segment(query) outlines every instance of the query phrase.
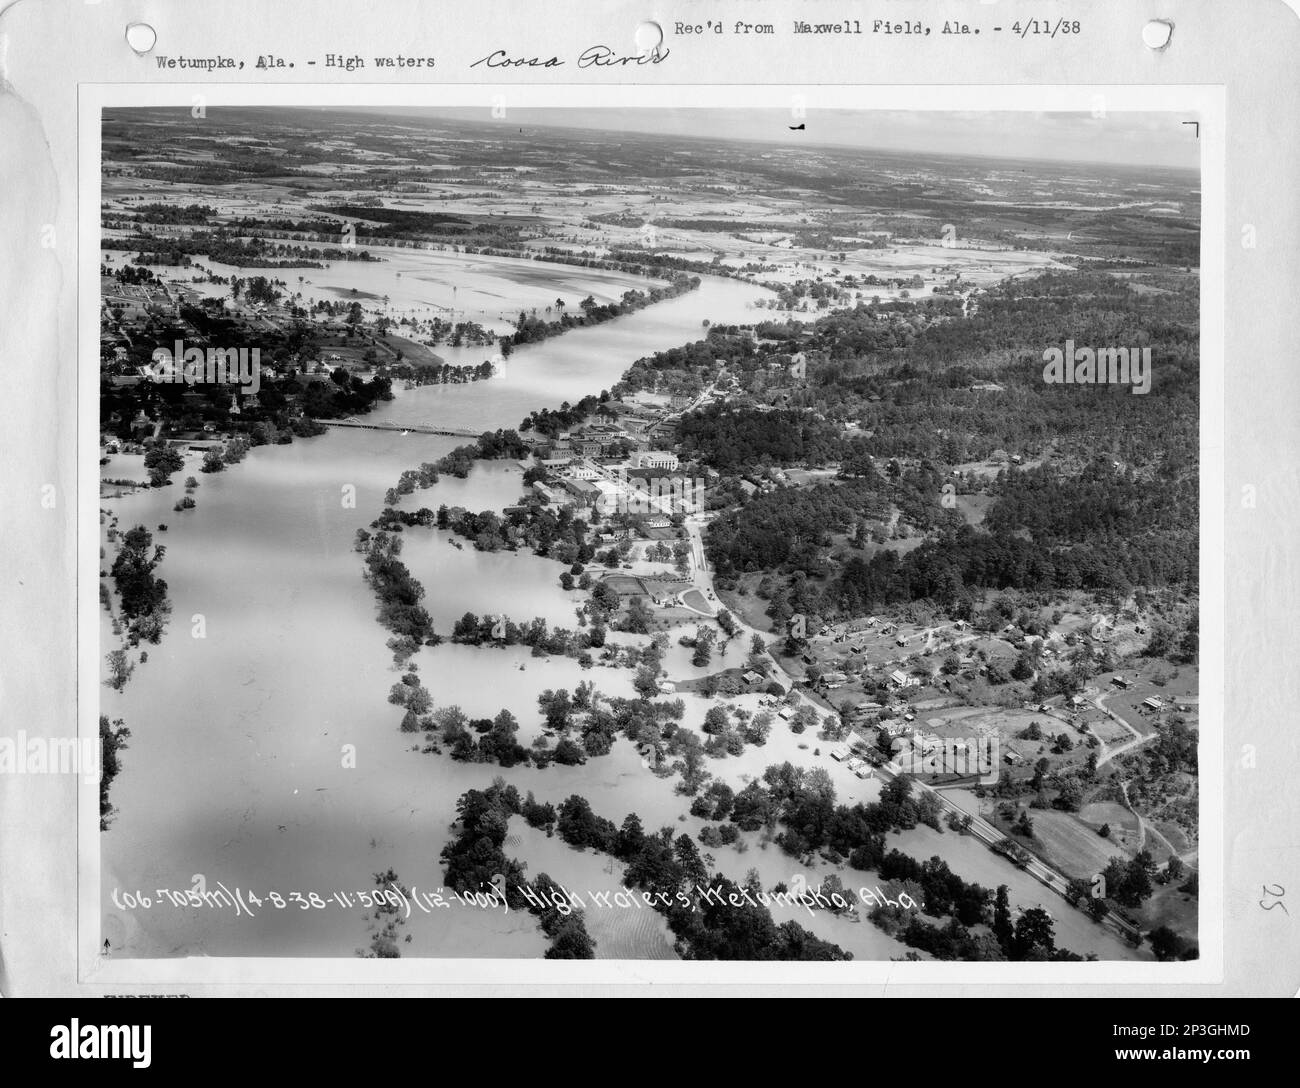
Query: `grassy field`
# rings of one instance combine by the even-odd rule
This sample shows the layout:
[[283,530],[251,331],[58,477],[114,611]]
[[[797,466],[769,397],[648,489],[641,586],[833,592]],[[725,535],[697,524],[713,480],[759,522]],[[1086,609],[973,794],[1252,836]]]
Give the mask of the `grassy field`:
[[1174,823],[1169,821],[1154,821],[1156,828],[1181,855],[1191,848],[1192,844],[1184,830]]
[[1120,724],[1095,709],[1088,707],[1081,716],[1081,720],[1086,723],[1090,732],[1098,737],[1103,743],[1110,744],[1122,743],[1133,738],[1132,734]]
[[743,594],[729,590],[716,590],[721,605],[732,612],[747,625],[761,632],[773,632],[772,619],[765,613],[769,603],[752,592],[761,577],[757,575],[741,576],[740,584],[749,591]]
[[[1119,803],[1110,801],[1103,801],[1086,804],[1076,816],[1077,820],[1094,834],[1105,824],[1109,824],[1111,830],[1110,841],[1114,846],[1117,853],[1130,853],[1135,850],[1139,835],[1139,827],[1135,815]],[[1101,837],[1097,836],[1099,842],[1106,843]]]
[[1127,852],[1118,848],[1114,840],[1103,838],[1072,814],[1048,810],[1035,810],[1031,814],[1037,843],[1033,845],[1068,876],[1087,879],[1104,869],[1111,858],[1118,855],[1127,857]]

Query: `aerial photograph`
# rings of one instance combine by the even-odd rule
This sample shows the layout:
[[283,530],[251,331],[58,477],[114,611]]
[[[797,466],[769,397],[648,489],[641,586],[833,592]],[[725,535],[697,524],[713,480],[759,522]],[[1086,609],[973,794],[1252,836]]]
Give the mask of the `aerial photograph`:
[[821,111],[797,126],[777,109],[307,107],[104,108],[101,139],[98,434],[99,516],[100,949],[107,958],[268,957],[793,961],[1180,961],[1198,958],[1201,173],[1196,139],[1178,116],[1149,112]]

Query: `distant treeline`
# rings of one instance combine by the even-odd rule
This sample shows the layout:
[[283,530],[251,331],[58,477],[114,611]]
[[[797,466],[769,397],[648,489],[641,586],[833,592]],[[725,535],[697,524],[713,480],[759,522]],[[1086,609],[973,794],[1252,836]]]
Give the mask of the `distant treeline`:
[[488,360],[476,365],[431,364],[403,362],[387,367],[388,373],[397,378],[410,381],[419,386],[438,384],[462,384],[491,378],[494,372],[493,364]]
[[337,216],[359,219],[381,225],[376,227],[366,225],[366,235],[381,237],[418,233],[451,226],[473,227],[471,221],[463,217],[439,212],[415,211],[409,209],[342,204],[338,205],[312,205],[311,210]]
[[274,245],[255,237],[246,240],[219,232],[191,234],[181,238],[151,237],[106,237],[101,240],[102,249],[110,250],[138,251],[134,261],[138,264],[166,265],[184,267],[192,265],[194,256],[205,256],[214,261],[239,267],[322,268],[325,261],[367,261],[376,260],[367,251],[353,248],[314,248],[297,245]]
[[165,225],[176,224],[202,224],[207,222],[209,218],[216,214],[216,209],[212,206],[197,204],[184,205],[167,203],[149,203],[134,206],[132,219],[139,222]]

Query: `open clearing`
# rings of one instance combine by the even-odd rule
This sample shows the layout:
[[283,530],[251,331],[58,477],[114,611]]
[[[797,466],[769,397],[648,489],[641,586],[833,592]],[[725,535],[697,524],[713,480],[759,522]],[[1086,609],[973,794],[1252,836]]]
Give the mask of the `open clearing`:
[[1046,810],[1036,810],[1031,813],[1037,845],[1067,876],[1084,879],[1088,879],[1105,868],[1110,859],[1115,856],[1127,856],[1126,852],[1118,848],[1114,842],[1103,838],[1069,813]]

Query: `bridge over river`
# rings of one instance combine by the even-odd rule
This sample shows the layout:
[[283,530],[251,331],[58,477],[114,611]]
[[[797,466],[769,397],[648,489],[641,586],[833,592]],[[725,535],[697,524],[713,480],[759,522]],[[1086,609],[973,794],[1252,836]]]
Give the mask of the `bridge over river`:
[[460,437],[477,438],[482,433],[466,429],[450,428],[436,423],[422,423],[400,424],[388,419],[377,421],[363,421],[354,417],[349,417],[343,420],[330,420],[320,419],[314,421],[324,426],[392,431]]

